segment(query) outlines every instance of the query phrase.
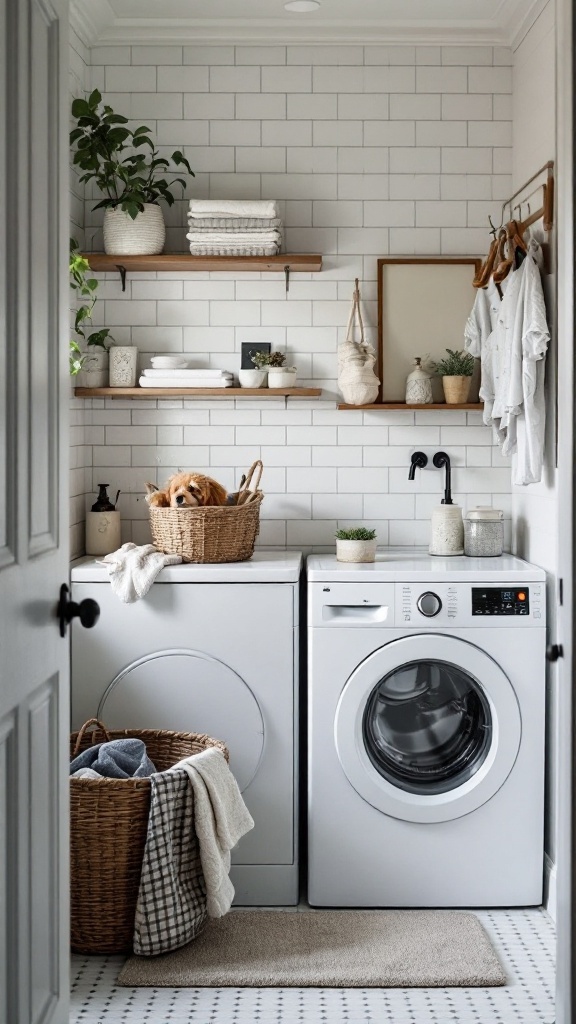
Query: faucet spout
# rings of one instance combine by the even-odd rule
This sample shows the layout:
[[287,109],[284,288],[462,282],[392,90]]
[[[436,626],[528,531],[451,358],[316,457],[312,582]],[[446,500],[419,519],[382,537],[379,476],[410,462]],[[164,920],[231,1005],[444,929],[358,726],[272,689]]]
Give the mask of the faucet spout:
[[408,476],[409,480],[414,480],[416,468],[424,468],[428,462],[428,458],[426,454],[422,452],[414,452],[411,457],[411,462]]
[[453,504],[451,492],[451,465],[450,456],[446,453],[441,451],[435,453],[433,457],[433,465],[437,468],[445,467],[445,486],[444,497],[440,503],[449,505]]

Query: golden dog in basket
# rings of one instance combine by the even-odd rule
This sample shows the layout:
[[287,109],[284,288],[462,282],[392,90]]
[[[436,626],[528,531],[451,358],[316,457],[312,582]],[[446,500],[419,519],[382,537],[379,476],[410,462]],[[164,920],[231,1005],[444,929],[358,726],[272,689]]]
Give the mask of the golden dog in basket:
[[181,472],[172,476],[161,491],[156,485],[151,483],[146,483],[147,493],[146,499],[149,505],[154,507],[184,509],[202,506],[224,506],[227,502],[228,496],[224,487],[213,479],[204,474]]

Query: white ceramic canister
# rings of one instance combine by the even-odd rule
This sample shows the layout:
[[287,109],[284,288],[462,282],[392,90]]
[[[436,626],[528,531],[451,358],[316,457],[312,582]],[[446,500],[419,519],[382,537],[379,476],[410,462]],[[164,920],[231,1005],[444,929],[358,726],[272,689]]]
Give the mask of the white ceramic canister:
[[431,375],[424,370],[421,364],[421,357],[416,357],[414,361],[415,369],[407,376],[405,400],[407,404],[428,404],[432,403],[432,388]]
[[271,389],[278,388],[290,388],[295,386],[296,383],[297,367],[277,367],[267,366],[268,387]]
[[454,504],[442,504],[433,508],[431,523],[431,537],[429,551],[430,555],[451,556],[462,555],[464,551],[464,531],[461,507]]
[[117,550],[121,545],[121,524],[119,511],[111,511],[95,512],[89,511],[86,516],[86,553],[90,555],[104,555]]
[[469,510],[464,520],[464,554],[471,557],[499,557],[503,551],[504,534],[503,511],[487,506],[478,506]]
[[134,346],[111,346],[109,353],[110,364],[109,367],[109,387],[135,387],[136,383],[137,371],[138,348]]

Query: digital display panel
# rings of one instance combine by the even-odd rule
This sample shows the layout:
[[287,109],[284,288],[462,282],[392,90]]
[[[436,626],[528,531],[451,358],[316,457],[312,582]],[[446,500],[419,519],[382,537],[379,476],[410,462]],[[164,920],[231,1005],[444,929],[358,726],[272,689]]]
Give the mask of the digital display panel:
[[506,589],[498,588],[472,588],[472,615],[495,615],[499,616],[514,615],[529,615],[529,588]]

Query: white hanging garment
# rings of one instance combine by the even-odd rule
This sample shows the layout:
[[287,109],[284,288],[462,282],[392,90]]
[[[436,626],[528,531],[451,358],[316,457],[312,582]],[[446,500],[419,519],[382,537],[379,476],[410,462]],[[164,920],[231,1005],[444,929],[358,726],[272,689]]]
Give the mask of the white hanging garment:
[[465,326],[464,339],[464,347],[472,355],[481,360],[481,379],[479,396],[484,403],[483,420],[488,425],[492,423],[492,410],[495,392],[494,376],[495,364],[495,340],[493,333],[497,325],[502,300],[497,287],[490,277],[487,288],[478,288],[473,308]]
[[[374,349],[365,341],[363,321],[360,306],[360,295],[357,278],[347,330],[345,342],[338,347],[338,384],[344,400],[347,404],[360,406],[372,403],[377,399],[380,382],[374,371],[376,356]],[[360,341],[354,341],[354,322],[357,321],[360,334]]]

